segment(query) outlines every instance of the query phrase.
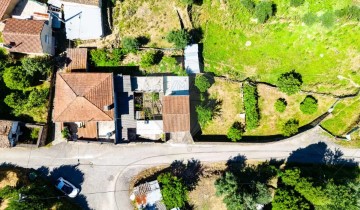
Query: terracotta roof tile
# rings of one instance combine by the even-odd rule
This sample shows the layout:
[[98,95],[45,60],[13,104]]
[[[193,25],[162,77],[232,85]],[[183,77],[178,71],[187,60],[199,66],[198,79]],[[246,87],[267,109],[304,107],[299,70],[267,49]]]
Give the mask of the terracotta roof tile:
[[163,99],[163,116],[164,132],[171,132],[190,131],[190,101],[189,96],[164,96]]
[[57,75],[55,88],[54,111],[54,122],[69,122],[92,121],[112,121],[114,117],[114,110],[104,111],[104,106],[113,105],[114,102],[113,97],[113,78],[112,73],[58,73]]
[[14,42],[14,46],[9,50],[10,52],[31,53],[43,53],[43,50],[41,40],[41,34],[45,21],[35,20],[28,20],[10,19],[5,20],[5,27],[2,33],[3,33],[4,42],[10,46]]
[[85,48],[70,48],[72,49],[67,49],[67,53],[68,63],[66,70],[71,71],[86,71],[87,67],[87,49]]
[[9,5],[12,0],[1,0],[0,7],[0,20],[2,19],[6,11],[9,6]]

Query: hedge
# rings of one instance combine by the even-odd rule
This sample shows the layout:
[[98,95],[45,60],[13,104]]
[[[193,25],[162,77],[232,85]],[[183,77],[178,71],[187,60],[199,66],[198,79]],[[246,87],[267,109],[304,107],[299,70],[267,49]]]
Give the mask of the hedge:
[[258,95],[256,86],[254,86],[246,82],[243,86],[243,95],[244,105],[246,117],[246,128],[250,130],[255,128],[258,127],[260,118],[259,110],[258,105]]

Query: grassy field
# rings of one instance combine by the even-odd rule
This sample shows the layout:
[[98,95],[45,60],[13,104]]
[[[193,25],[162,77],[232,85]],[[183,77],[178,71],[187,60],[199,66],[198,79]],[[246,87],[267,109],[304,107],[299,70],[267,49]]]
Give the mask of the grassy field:
[[[302,6],[296,8],[290,7],[288,0],[273,0],[277,7],[276,16],[272,17],[264,24],[255,23],[251,14],[244,8],[239,0],[218,1],[210,0],[204,0],[202,6],[193,6],[193,18],[197,26],[201,26],[204,32],[204,50],[203,55],[205,60],[206,70],[218,74],[241,79],[251,77],[257,80],[274,84],[281,73],[294,69],[303,75],[304,89],[308,90],[338,94],[346,94],[354,92],[355,88],[348,80],[339,80],[337,75],[341,75],[360,84],[359,64],[360,60],[360,26],[358,22],[338,19],[331,28],[327,28],[318,23],[308,27],[302,23],[302,18],[307,12],[311,11],[319,16],[326,12],[332,12],[352,4],[353,0],[331,0],[317,1],[309,0]],[[251,42],[251,46],[244,46],[247,41]]]
[[323,127],[328,130],[335,135],[339,135],[340,136],[346,134],[346,132],[350,131],[355,124],[359,121],[360,117],[360,96],[350,99],[345,99],[336,104],[336,105],[332,114],[329,118],[322,123]]
[[[308,115],[301,112],[300,108],[300,104],[304,99],[308,95],[306,94],[300,93],[289,96],[281,92],[275,88],[262,84],[258,84],[257,88],[259,96],[259,108],[261,116],[260,117],[260,126],[253,130],[246,132],[246,135],[252,136],[263,135],[273,135],[280,134],[283,123],[292,118],[299,120],[300,127],[301,126],[308,124],[326,112],[336,100],[335,98],[324,96],[317,95],[313,95],[318,101],[318,110],[314,114]],[[276,111],[274,105],[278,98],[283,98],[287,101],[287,105],[286,110],[282,113]]]
[[220,112],[202,131],[203,135],[217,134],[221,134],[226,135],[228,130],[236,120],[241,120],[237,116],[243,111],[242,104],[242,99],[240,89],[241,84],[236,82],[230,82],[219,78],[215,78],[215,82],[208,91],[210,95],[210,99],[214,99],[221,102],[220,108]]

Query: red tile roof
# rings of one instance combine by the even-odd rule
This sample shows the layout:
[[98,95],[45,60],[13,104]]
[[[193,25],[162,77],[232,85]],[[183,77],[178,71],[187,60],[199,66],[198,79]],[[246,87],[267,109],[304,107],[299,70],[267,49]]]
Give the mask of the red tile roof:
[[86,71],[87,67],[87,49],[85,48],[70,48],[72,49],[67,49],[67,52],[68,64],[66,68],[66,70],[71,71]]
[[164,96],[163,99],[163,116],[164,132],[173,132],[190,131],[190,101],[189,96]]
[[9,5],[12,0],[1,0],[0,7],[0,20],[2,19],[6,11],[9,6]]
[[41,40],[41,34],[45,21],[35,20],[6,19],[5,23],[5,27],[3,31],[3,37],[6,44],[11,45],[13,42],[14,46],[8,51],[12,52],[27,53],[43,53],[43,50]]
[[113,109],[106,111],[104,110],[104,106],[113,105],[114,101],[113,96],[113,73],[58,73],[56,79],[54,105],[54,114],[53,118],[55,122],[66,122],[111,121],[114,119],[114,113]]

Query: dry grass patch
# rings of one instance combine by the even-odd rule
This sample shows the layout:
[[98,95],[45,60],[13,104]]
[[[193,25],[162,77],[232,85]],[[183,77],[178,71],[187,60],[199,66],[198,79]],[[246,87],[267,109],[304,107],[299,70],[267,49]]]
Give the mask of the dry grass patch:
[[17,184],[19,180],[19,178],[16,172],[12,171],[0,171],[0,177],[3,177],[0,182],[0,189],[5,188],[3,187],[10,186],[15,187]]
[[[326,112],[336,100],[335,98],[327,96],[317,95],[313,95],[318,101],[318,110],[314,114],[308,115],[302,113],[300,109],[300,104],[308,94],[300,93],[289,96],[279,91],[277,88],[262,84],[258,84],[257,88],[259,96],[259,107],[261,116],[260,121],[260,126],[252,131],[247,131],[245,135],[275,135],[281,133],[281,127],[283,123],[291,118],[298,119],[301,126],[308,124]],[[282,113],[276,112],[274,105],[278,98],[283,98],[286,100],[287,104],[286,110]]]
[[117,26],[117,30],[121,37],[128,36],[136,37],[139,36],[146,36],[150,39],[149,46],[170,47],[173,46],[163,38],[173,29],[180,29],[180,21],[176,9],[178,9],[181,16],[185,13],[185,7],[181,7],[176,4],[177,0],[157,0],[143,1],[123,0],[125,1],[118,2],[114,11],[116,18],[114,22]]
[[242,99],[240,89],[242,83],[228,81],[224,79],[220,78],[215,78],[215,82],[208,91],[210,95],[210,99],[213,99],[221,101],[220,112],[218,116],[217,116],[202,130],[203,134],[220,134],[226,135],[228,130],[232,125],[236,121],[241,119],[237,116],[243,111],[242,104]]

